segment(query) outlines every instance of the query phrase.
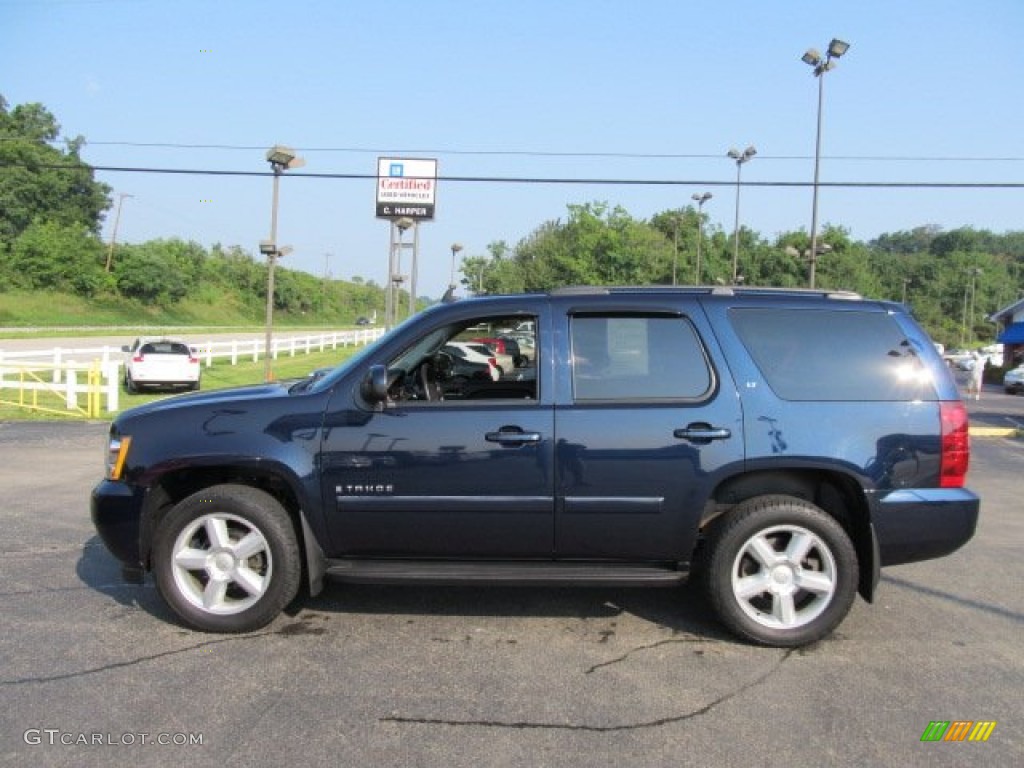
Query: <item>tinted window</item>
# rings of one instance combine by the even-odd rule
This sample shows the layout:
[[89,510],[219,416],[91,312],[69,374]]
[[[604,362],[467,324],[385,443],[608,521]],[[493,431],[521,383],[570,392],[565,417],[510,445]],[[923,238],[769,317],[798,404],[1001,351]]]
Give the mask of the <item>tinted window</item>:
[[848,400],[873,401],[935,399],[935,391],[911,341],[903,335],[893,317],[880,312],[740,308],[729,311],[731,322],[773,391],[782,399],[827,401]]
[[190,356],[190,350],[185,344],[172,342],[151,342],[143,345],[141,350],[142,354],[170,354]]
[[694,399],[704,396],[711,388],[712,378],[705,354],[695,331],[687,320],[676,317],[619,317],[575,316],[572,320],[571,330],[574,396],[577,401],[592,400],[609,400]]

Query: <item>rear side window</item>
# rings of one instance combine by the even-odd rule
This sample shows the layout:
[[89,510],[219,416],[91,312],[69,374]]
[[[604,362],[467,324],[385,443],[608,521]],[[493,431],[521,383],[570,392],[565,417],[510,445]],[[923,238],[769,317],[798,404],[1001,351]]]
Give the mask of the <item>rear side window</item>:
[[800,401],[881,401],[936,400],[936,394],[927,369],[919,359],[913,342],[904,335],[893,317],[881,312],[737,308],[730,311],[730,320],[772,390],[782,399]]
[[571,320],[571,333],[573,356],[573,388],[575,401],[602,400],[692,400],[705,396],[712,387],[712,375],[702,345],[689,321],[679,317],[585,316],[576,315]]

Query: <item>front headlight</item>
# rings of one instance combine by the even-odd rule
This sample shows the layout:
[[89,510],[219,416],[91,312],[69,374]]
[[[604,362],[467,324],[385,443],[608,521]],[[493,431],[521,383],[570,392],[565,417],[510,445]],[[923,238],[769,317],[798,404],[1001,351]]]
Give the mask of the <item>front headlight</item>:
[[106,462],[106,478],[112,480],[120,480],[131,443],[131,436],[111,436],[109,441]]

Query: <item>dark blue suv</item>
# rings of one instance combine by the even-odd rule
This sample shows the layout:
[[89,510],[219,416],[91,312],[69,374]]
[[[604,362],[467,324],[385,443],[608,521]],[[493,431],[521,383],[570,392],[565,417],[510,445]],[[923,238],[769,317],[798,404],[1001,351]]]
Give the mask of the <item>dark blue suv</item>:
[[[96,527],[131,579],[153,570],[159,591],[186,624],[206,631],[251,631],[273,620],[304,588],[316,595],[327,577],[362,583],[671,586],[698,575],[718,616],[734,633],[758,643],[791,647],[819,639],[840,624],[858,593],[871,601],[882,566],[947,555],[971,539],[980,502],[964,485],[969,456],[966,412],[950,374],[929,339],[900,305],[845,294],[768,288],[567,288],[544,294],[491,297],[438,305],[410,319],[333,371],[319,377],[166,399],[125,412],[111,424],[107,477],[93,490],[92,513]],[[447,342],[531,327],[534,357],[499,379],[464,375],[444,350]]]

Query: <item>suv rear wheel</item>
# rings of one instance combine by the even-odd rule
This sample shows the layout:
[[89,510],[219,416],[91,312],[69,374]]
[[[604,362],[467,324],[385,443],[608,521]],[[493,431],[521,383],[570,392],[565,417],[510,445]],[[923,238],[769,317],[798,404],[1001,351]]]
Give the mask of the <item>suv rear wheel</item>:
[[841,622],[852,606],[858,580],[858,562],[852,542],[840,524],[817,506],[789,496],[761,496],[739,504],[715,529],[710,536],[706,580],[709,598],[720,619],[736,634],[763,645],[791,647],[807,644],[825,636]]
[[218,485],[191,495],[175,506],[161,522],[154,538],[153,555],[155,579],[161,594],[185,623],[197,629],[218,632],[245,632],[257,629],[271,622],[297,594],[301,575],[301,561],[293,525],[282,505],[270,495],[258,489],[237,485]]

